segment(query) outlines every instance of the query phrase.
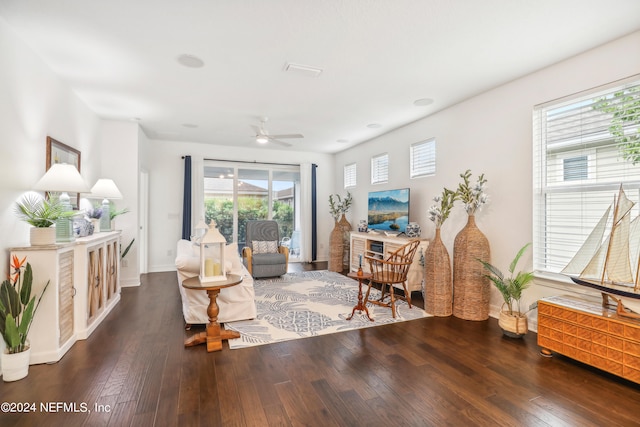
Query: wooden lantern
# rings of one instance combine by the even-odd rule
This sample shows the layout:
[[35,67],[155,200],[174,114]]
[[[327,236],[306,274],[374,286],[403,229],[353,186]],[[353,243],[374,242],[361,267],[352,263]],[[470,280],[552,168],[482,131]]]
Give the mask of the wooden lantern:
[[216,227],[215,221],[212,220],[207,231],[200,241],[200,273],[199,278],[201,283],[209,282],[222,281],[226,280],[225,265],[225,259],[224,259],[226,240]]

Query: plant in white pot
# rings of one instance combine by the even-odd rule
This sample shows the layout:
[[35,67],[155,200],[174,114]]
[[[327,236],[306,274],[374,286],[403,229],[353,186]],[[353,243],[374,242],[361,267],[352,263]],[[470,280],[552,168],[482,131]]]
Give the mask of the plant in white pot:
[[529,310],[522,312],[520,305],[520,300],[522,296],[522,292],[527,288],[534,277],[532,272],[519,272],[513,276],[518,262],[530,244],[526,243],[518,252],[509,267],[510,277],[506,278],[500,270],[486,261],[479,260],[490,273],[485,275],[495,286],[501,294],[504,300],[499,319],[499,325],[502,329],[504,334],[510,337],[519,338],[528,332],[528,323],[526,314]]
[[55,243],[55,229],[51,226],[60,218],[73,216],[76,212],[66,212],[63,206],[58,199],[54,198],[45,199],[34,194],[27,194],[21,200],[16,203],[15,212],[18,218],[33,226],[31,230],[30,238],[31,245],[43,245]]
[[10,263],[11,273],[8,279],[3,281],[0,287],[0,332],[6,345],[5,349],[0,355],[0,361],[2,368],[3,380],[7,382],[22,379],[28,374],[30,348],[27,338],[31,325],[43,295],[51,281],[46,283],[39,297],[32,296],[33,273],[30,263],[25,263],[26,257],[20,260],[14,255]]

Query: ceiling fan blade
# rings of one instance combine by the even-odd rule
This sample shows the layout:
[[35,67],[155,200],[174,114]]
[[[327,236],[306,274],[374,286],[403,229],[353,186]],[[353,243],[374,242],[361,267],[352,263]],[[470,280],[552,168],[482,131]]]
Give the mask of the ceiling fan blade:
[[279,135],[270,135],[270,137],[275,138],[283,139],[292,138],[303,138],[305,137],[301,134],[281,134]]
[[249,126],[252,128],[256,135],[261,135],[262,133],[261,129],[258,126],[252,125]]
[[269,141],[270,141],[283,146],[290,147],[293,145],[282,141],[280,141],[270,136],[268,137]]

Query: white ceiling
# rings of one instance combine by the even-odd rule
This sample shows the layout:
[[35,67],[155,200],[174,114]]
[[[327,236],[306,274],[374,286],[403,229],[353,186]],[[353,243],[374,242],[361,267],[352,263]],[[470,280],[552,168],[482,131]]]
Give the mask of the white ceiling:
[[[511,80],[640,29],[640,0],[175,0],[0,0],[0,15],[75,92],[98,116],[109,119],[138,120],[149,138],[258,148],[251,125],[259,125],[261,116],[270,118],[266,127],[271,134],[302,133],[305,139],[292,139],[290,150],[337,152],[418,119]],[[287,62],[321,68],[318,78],[284,71]],[[186,68],[176,61],[180,54],[196,55],[206,63],[202,68]],[[414,106],[415,99],[433,98],[431,106]],[[266,147],[282,149],[271,142]]]

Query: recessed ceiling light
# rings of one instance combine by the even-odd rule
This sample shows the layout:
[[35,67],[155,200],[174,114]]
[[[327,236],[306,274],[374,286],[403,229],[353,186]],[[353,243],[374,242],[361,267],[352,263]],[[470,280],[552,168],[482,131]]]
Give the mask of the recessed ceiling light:
[[189,123],[186,123],[182,124],[183,127],[188,128],[198,128],[198,125],[196,124]]
[[431,104],[435,101],[433,99],[429,98],[421,98],[423,99],[419,99],[415,100],[413,104],[416,106],[426,106]]
[[350,141],[346,139],[339,139],[337,140],[336,141],[336,142],[341,143],[347,143]]
[[179,63],[184,66],[192,68],[200,68],[204,66],[204,61],[196,56],[195,55],[185,54],[181,54],[177,59],[178,63]]
[[382,125],[378,123],[370,123],[372,124],[368,124],[367,127],[372,129],[376,129],[382,127]]

